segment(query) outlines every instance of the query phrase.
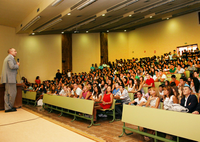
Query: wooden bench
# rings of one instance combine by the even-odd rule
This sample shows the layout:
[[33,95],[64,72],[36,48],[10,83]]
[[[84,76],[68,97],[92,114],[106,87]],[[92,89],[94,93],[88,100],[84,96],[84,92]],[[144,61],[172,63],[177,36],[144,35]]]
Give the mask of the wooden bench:
[[35,107],[37,105],[36,96],[36,92],[26,91],[22,91],[22,100],[26,102],[28,103],[26,104],[33,103]]
[[[177,142],[179,141],[179,137],[180,137],[197,141],[200,141],[200,136],[199,131],[200,125],[199,121],[200,119],[200,115],[196,115],[188,113],[170,111],[145,107],[132,106],[128,105],[124,105],[123,108],[123,113],[122,117],[123,127],[122,126],[123,132],[119,137],[123,136],[124,133],[128,135],[133,133],[126,133],[125,130],[127,130],[143,135],[153,138],[154,138],[154,142],[155,141],[159,140],[167,142],[175,142],[172,140],[170,140],[163,137],[157,135],[157,131],[164,133],[172,135],[177,136]],[[150,129],[155,130],[155,135],[150,134],[139,130],[139,126]],[[126,123],[132,124],[138,126],[138,129],[133,129],[125,126],[125,122]]]
[[[49,114],[50,112],[51,114],[52,110],[56,110],[60,112],[62,117],[63,113],[64,113],[75,116],[74,117],[74,119],[72,121],[76,120],[76,117],[79,117],[88,120],[92,121],[91,122],[91,123],[88,127],[88,128],[92,126],[93,125],[101,125],[99,124],[94,124],[93,117],[94,101],[90,100],[81,99],[66,97],[53,95],[45,94],[43,96],[43,104],[44,102],[43,108],[45,108],[45,107],[50,109],[50,110]],[[89,115],[92,117],[87,117],[83,115],[85,114]],[[78,114],[80,113],[84,114],[82,115]]]

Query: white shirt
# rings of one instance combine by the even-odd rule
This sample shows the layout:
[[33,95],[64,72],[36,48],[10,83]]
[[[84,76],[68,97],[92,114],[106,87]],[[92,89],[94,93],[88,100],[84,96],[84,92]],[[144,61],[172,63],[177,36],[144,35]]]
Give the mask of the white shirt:
[[60,95],[66,96],[67,92],[64,91],[64,89],[62,89],[59,94]]
[[115,94],[120,96],[120,99],[122,99],[122,103],[125,104],[129,104],[127,103],[131,102],[130,98],[128,94],[128,92],[125,88],[121,94],[121,91],[120,90]]
[[[98,99],[97,96],[96,96],[92,94],[94,100],[97,100]],[[103,93],[99,94],[99,97],[103,95],[101,94]],[[100,101],[101,101],[101,100],[100,99]]]
[[68,77],[71,77],[71,72],[69,72],[67,73]]
[[173,96],[175,95],[173,95],[169,98],[170,97],[166,97],[163,103],[165,109],[165,105],[170,105],[174,104],[173,100]]
[[190,95],[186,98],[185,96],[185,101],[184,105],[186,108],[187,102],[187,100]]
[[136,101],[138,105],[142,102],[147,102],[147,101],[143,96],[140,101],[139,98],[134,99],[135,103]]
[[128,91],[132,91],[132,90],[134,86],[136,84],[134,84],[131,89],[131,86],[130,88],[128,84]]
[[75,92],[78,96],[81,94],[82,90],[78,87]]
[[182,67],[179,71],[177,68],[177,73],[184,73],[185,71]]

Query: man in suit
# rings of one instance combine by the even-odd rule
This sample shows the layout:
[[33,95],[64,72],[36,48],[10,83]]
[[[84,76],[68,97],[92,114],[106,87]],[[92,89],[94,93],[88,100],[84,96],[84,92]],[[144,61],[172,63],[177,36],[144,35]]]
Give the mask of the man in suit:
[[16,81],[17,69],[19,68],[20,64],[20,63],[15,61],[14,57],[16,56],[17,52],[14,48],[10,48],[8,51],[8,55],[4,60],[2,69],[1,82],[5,84],[5,94],[4,98],[5,104],[5,112],[11,112],[16,111],[16,108],[13,108],[15,100],[15,99],[17,92],[16,85]]
[[181,100],[181,106],[185,106],[184,107],[189,109],[189,113],[193,113],[191,112],[195,111],[196,108],[198,103],[197,98],[195,95],[191,95],[191,87],[190,89],[189,85],[185,85],[183,88],[183,94],[184,96]]

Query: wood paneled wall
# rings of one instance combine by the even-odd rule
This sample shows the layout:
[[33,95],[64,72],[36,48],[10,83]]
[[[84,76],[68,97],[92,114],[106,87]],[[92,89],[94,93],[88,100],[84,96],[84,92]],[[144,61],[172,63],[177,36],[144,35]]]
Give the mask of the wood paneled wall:
[[63,68],[66,72],[68,69],[72,70],[72,34],[68,33],[64,34],[62,34],[62,70]]
[[100,48],[101,56],[100,54],[101,58],[101,63],[107,63],[108,61],[108,38],[107,33],[103,32],[101,32],[100,35]]

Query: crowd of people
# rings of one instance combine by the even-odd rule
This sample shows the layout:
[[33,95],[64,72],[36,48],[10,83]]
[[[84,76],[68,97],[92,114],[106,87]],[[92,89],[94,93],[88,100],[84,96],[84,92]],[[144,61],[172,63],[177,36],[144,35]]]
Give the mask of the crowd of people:
[[[199,83],[200,79],[199,74],[200,64],[199,51],[198,49],[192,52],[184,50],[182,54],[178,53],[177,55],[174,49],[173,54],[170,52],[163,55],[144,58],[134,58],[126,60],[121,59],[111,63],[111,62],[100,64],[100,66],[92,65],[89,73],[84,72],[80,73],[72,73],[69,69],[66,73],[64,69],[61,74],[59,68],[53,80],[47,80],[42,83],[39,76],[37,76],[34,83],[29,83],[24,76],[22,79],[25,85],[25,90],[37,91],[37,100],[41,99],[43,93],[58,95],[62,96],[93,100],[99,102],[97,108],[108,108],[112,105],[113,99],[116,99],[118,103],[133,105],[145,106],[147,107],[158,108],[162,107],[160,102],[163,102],[163,109],[169,108],[169,104],[179,104],[184,107],[187,108],[189,113],[200,114],[199,91]],[[121,118],[122,106],[116,106],[116,110]],[[128,93],[133,93],[135,98],[132,102]],[[161,82],[160,88],[155,88],[155,82]],[[190,73],[190,77],[186,78],[186,73],[187,69]],[[176,78],[176,73],[181,74],[181,79]],[[144,87],[148,87],[148,92],[144,93]],[[170,74],[170,82],[168,77]]]

